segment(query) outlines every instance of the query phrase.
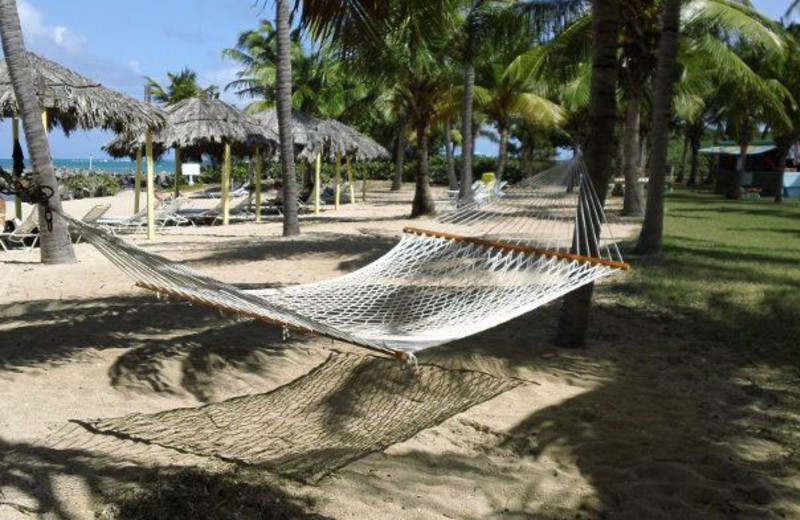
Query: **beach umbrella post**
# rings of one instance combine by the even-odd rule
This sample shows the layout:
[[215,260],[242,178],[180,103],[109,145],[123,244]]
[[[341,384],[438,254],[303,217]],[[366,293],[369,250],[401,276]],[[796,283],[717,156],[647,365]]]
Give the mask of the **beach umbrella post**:
[[231,146],[230,142],[226,140],[224,146],[224,155],[221,184],[223,220],[223,225],[228,225],[229,223],[230,190],[231,174]]
[[366,166],[367,165],[364,165],[362,177],[362,202],[366,202],[367,192],[368,170]]
[[137,146],[136,153],[136,157],[134,177],[134,214],[137,214],[140,210],[140,203],[141,181],[141,158],[142,160],[141,146]]
[[147,200],[147,233],[149,242],[155,240],[155,184],[154,175],[153,152],[153,132],[149,129],[146,133],[145,142],[146,166]]
[[181,147],[177,144],[174,149],[175,153],[174,183],[174,196],[177,198],[180,194],[180,182],[182,178],[182,170]]
[[315,163],[315,170],[314,193],[314,209],[315,215],[319,215],[320,211],[320,195],[321,173],[321,153],[317,153]]
[[346,162],[346,166],[348,179],[349,189],[349,199],[351,204],[355,204],[355,198],[354,177],[352,165],[350,159],[349,153],[345,158]]
[[[19,118],[15,117],[12,120],[12,137],[13,141],[12,146],[12,156],[13,154],[13,150],[15,150],[19,142]],[[15,218],[22,220],[22,202],[20,196],[16,193],[14,197],[15,207]]]
[[260,147],[255,147],[255,171],[254,175],[255,189],[255,222],[260,224],[261,220],[262,191],[261,181],[262,179],[263,165]]
[[341,155],[338,151],[335,155],[334,176],[334,183],[335,199],[334,206],[335,210],[338,210],[340,205],[341,185]]

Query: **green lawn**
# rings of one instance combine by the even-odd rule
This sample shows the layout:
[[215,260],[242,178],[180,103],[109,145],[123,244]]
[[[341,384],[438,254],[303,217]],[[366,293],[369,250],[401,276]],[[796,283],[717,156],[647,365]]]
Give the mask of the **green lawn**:
[[766,349],[773,355],[795,356],[800,344],[800,207],[795,199],[776,204],[770,200],[728,201],[716,195],[692,193],[684,190],[668,196],[664,248],[662,258],[639,262],[629,279],[616,288],[625,303],[676,314],[697,324],[696,332],[703,340],[724,341],[742,350],[742,355],[757,354]]

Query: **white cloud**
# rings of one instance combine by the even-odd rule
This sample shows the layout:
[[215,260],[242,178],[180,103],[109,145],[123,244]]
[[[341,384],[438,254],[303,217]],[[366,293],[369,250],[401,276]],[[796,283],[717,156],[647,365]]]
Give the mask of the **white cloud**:
[[84,43],[84,39],[66,27],[62,26],[52,26],[45,23],[43,14],[27,0],[18,0],[18,7],[21,25],[24,34],[31,43],[43,42],[56,45],[71,54],[75,54],[79,53]]
[[138,76],[142,76],[143,75],[139,61],[135,60],[129,60],[126,64],[128,69],[132,72]]

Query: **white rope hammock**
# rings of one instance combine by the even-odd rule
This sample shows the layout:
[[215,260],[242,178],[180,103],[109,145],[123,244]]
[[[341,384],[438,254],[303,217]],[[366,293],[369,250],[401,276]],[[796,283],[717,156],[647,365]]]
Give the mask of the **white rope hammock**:
[[348,275],[317,283],[268,290],[241,290],[130,244],[95,226],[65,216],[99,250],[142,287],[171,297],[236,313],[285,327],[310,331],[403,358],[412,358],[415,352],[484,331],[533,310],[577,288],[627,268],[609,228],[600,203],[581,159],[572,160],[531,178],[510,189],[455,210],[421,228],[406,228],[400,242],[382,258]]

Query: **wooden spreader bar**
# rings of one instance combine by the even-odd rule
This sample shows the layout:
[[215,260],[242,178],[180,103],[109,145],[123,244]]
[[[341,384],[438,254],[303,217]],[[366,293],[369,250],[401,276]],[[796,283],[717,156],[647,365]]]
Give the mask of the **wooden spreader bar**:
[[406,227],[403,231],[410,234],[440,238],[476,245],[483,247],[500,249],[538,256],[555,257],[598,265],[602,265],[624,270],[631,269],[628,263],[575,254],[562,252],[557,250],[553,250],[486,240],[449,233],[429,230],[412,227]]

